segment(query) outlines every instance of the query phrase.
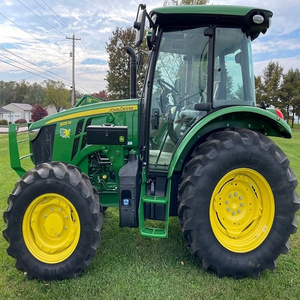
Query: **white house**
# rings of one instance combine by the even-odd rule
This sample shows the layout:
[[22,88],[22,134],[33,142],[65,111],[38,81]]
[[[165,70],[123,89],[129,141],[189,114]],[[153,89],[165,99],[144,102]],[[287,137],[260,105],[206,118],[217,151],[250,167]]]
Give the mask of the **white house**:
[[10,119],[6,119],[10,122],[13,123],[17,120],[20,119],[24,119],[28,122],[30,122],[31,116],[31,111],[32,107],[30,104],[22,103],[12,103],[5,106],[3,106],[3,108],[12,112],[14,112],[10,114]]
[[12,111],[5,109],[1,107],[0,108],[0,120],[7,120],[9,123],[12,118],[13,113],[14,114]]
[[49,105],[45,107],[46,111],[47,109],[48,115],[52,115],[57,113],[57,111],[55,107],[56,106],[50,105]]

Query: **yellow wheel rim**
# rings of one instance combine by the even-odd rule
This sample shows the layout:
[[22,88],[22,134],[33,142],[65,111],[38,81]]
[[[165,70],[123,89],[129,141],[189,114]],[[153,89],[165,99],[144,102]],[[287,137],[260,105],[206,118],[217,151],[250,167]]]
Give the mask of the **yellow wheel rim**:
[[274,197],[271,189],[265,178],[259,173],[254,170],[246,168],[240,168],[227,173],[219,182],[214,190],[210,205],[210,220],[212,229],[216,238],[224,247],[233,252],[242,253],[248,252],[257,248],[267,237],[271,229],[274,220],[275,208]]
[[69,200],[62,196],[54,193],[47,194],[44,194],[34,199],[26,210],[22,225],[23,235],[25,243],[28,249],[35,258],[45,263],[52,264],[61,262],[68,258],[74,251],[78,243],[80,235],[80,222],[78,214],[75,208]]

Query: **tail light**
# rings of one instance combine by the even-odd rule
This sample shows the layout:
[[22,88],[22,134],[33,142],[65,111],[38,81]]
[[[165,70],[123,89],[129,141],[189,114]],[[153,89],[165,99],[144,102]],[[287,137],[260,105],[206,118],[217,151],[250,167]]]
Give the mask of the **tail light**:
[[283,113],[278,109],[275,109],[275,111],[278,117],[281,117],[279,118],[284,119]]

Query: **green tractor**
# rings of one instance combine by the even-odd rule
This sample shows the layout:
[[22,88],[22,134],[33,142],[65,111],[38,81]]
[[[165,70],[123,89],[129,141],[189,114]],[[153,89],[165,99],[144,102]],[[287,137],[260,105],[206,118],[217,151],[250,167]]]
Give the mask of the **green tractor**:
[[107,207],[119,207],[119,227],[138,227],[142,236],[153,238],[168,238],[169,216],[178,216],[184,239],[192,254],[196,256],[204,269],[216,272],[219,277],[257,277],[264,269],[274,270],[277,256],[288,252],[288,238],[297,229],[295,214],[299,207],[299,201],[296,193],[297,179],[290,167],[288,158],[268,136],[291,138],[291,130],[277,111],[266,109],[265,105],[256,106],[251,42],[269,28],[272,12],[259,8],[232,6],[181,6],[157,8],[148,13],[145,5],[140,5],[134,27],[137,31],[135,46],[139,46],[144,38],[145,23],[149,24],[146,39],[149,50],[147,74],[142,94],[137,97],[136,72],[137,59],[132,48],[126,48],[131,60],[131,99],[116,101],[99,101],[86,99],[71,109],[47,117],[28,126],[30,155],[34,168],[26,172],[19,157],[16,125],[10,125],[9,138],[11,165],[21,178],[8,198],[8,210],[3,214],[7,227],[2,233],[9,243],[7,253],[16,259],[16,269],[26,271],[28,277],[49,280],[78,277],[90,263],[99,247],[104,212]]

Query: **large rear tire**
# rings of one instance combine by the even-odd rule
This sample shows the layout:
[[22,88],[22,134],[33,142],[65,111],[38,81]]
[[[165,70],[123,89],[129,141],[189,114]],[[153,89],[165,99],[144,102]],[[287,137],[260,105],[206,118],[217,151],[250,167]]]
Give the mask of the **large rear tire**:
[[16,268],[26,272],[29,279],[36,278],[43,280],[53,280],[78,277],[89,264],[94,256],[100,242],[102,223],[102,217],[97,193],[94,189],[88,177],[79,171],[76,167],[56,162],[51,163],[44,163],[27,172],[21,180],[17,182],[15,188],[8,198],[8,210],[3,214],[7,227],[2,233],[10,244],[7,250],[8,254],[16,259]]
[[209,136],[206,142],[196,147],[189,162],[186,164],[179,190],[179,217],[183,235],[190,250],[202,263],[203,268],[215,271],[219,277],[227,275],[237,278],[250,276],[256,277],[265,269],[274,270],[275,262],[280,253],[288,253],[288,241],[290,234],[295,233],[297,228],[294,215],[299,208],[299,200],[295,190],[298,181],[289,166],[289,161],[286,156],[270,139],[263,135],[246,129],[241,129],[236,131],[225,131],[215,133]]

